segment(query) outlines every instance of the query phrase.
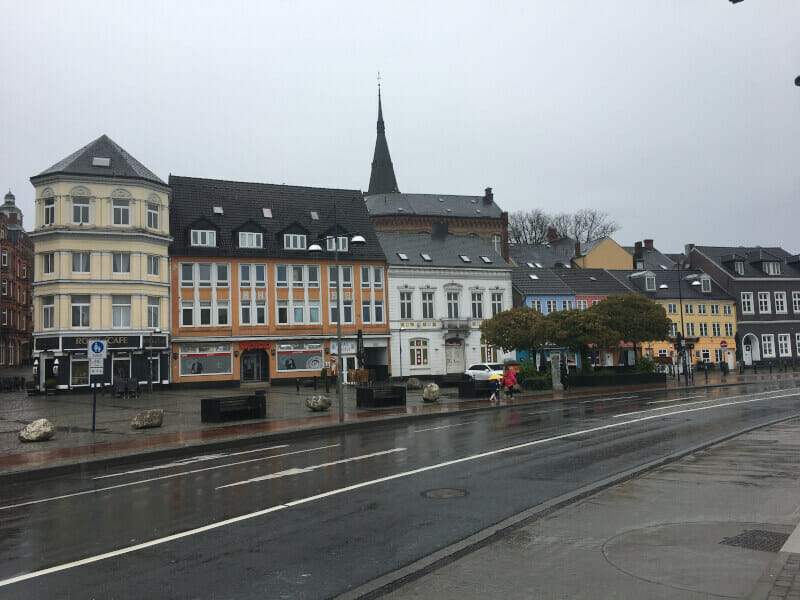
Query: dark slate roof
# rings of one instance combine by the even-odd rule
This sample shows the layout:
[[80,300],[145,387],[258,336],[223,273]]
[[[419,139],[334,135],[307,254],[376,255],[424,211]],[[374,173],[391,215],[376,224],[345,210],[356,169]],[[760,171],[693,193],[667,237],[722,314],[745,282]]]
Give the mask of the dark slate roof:
[[606,236],[594,240],[590,240],[582,244],[581,245],[581,255],[585,255],[588,254],[600,245],[604,241],[609,238]]
[[484,196],[474,196],[431,194],[413,194],[395,193],[387,194],[368,195],[365,200],[371,216],[390,216],[402,215],[471,218],[502,218],[502,209],[492,200],[487,202]]
[[[360,191],[241,182],[172,176],[169,181],[172,191],[170,211],[170,227],[175,239],[169,251],[172,256],[224,256],[281,258],[289,260],[332,259],[335,255],[322,244],[323,253],[311,253],[307,250],[284,250],[283,245],[283,232],[306,233],[309,245],[324,236],[334,234],[334,204],[336,208],[339,233],[359,233],[365,237],[367,243],[359,245],[351,244],[349,250],[340,254],[341,260],[384,260],[384,255],[374,231]],[[190,245],[192,229],[215,229],[217,233],[217,248],[194,247]],[[238,249],[238,234],[239,230],[263,232],[263,249]],[[262,208],[271,208],[272,218],[263,217]],[[222,207],[223,215],[214,214],[214,206]],[[312,218],[311,211],[317,212],[318,220]]]
[[575,253],[575,240],[568,237],[564,237],[551,244],[523,245],[514,245],[510,247],[510,253],[512,260],[520,266],[528,262],[539,263],[544,267],[553,267],[559,264],[566,265],[570,265]]
[[[562,281],[560,277],[555,273],[556,269],[542,268],[531,268],[524,264],[524,265],[515,267],[512,273],[512,286],[520,293],[527,296],[563,295],[570,296],[574,296],[574,293],[570,287]],[[530,274],[536,275],[536,279],[531,279]]]
[[[646,296],[655,300],[677,300],[682,297],[682,301],[721,300],[731,300],[734,299],[711,279],[711,293],[703,293],[701,285],[693,285],[694,280],[698,282],[703,272],[699,270],[674,269],[667,271],[659,270],[608,270],[607,272],[632,291]],[[645,279],[648,273],[653,275],[656,280],[656,289],[648,292],[645,287]],[[679,280],[681,286],[679,293],[678,289]],[[667,288],[661,288],[664,284]]]
[[[44,176],[56,174],[65,174],[98,177],[105,177],[138,179],[152,182],[162,185],[167,185],[161,179],[143,165],[120,146],[105,134],[98,138],[37,175],[31,178],[32,182]],[[93,165],[93,157],[110,158],[110,163],[108,167]]]
[[[378,232],[376,234],[386,256],[387,263],[392,266],[504,269],[510,270],[511,266],[485,241],[475,236],[459,236],[450,234],[435,237],[428,233],[400,233]],[[404,253],[409,260],[402,260],[397,253]],[[469,263],[462,261],[461,254],[471,259]],[[421,257],[424,252],[432,259],[427,261]],[[486,256],[492,263],[486,263],[480,256]]]
[[695,246],[695,249],[716,263],[733,277],[742,277],[735,271],[734,266],[735,261],[740,260],[744,263],[744,277],[767,277],[762,268],[762,263],[766,261],[777,261],[781,263],[781,276],[769,275],[769,277],[788,277],[795,278],[800,277],[800,262],[797,255],[792,255],[781,247],[730,247],[708,246]]
[[573,291],[576,296],[607,296],[613,294],[624,293],[630,291],[615,278],[606,271],[602,269],[583,269],[573,268],[569,269],[559,268],[552,271]]
[[[641,259],[644,263],[644,268],[653,270],[655,269],[664,270],[662,265],[669,269],[674,269],[676,266],[676,262],[655,248],[647,248],[643,246],[641,249]],[[630,254],[635,257],[635,246],[625,246],[624,249]]]
[[385,127],[382,114],[382,106],[380,92],[379,88],[379,98],[377,129],[376,141],[369,185],[368,194],[395,193],[399,191],[385,135]]

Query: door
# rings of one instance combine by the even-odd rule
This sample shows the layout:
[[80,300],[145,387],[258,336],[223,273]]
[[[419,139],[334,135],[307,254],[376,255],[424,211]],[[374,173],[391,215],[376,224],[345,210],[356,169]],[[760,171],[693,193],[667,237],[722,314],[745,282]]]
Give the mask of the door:
[[349,371],[357,369],[357,362],[355,356],[343,356],[344,366],[344,370],[342,374],[344,384],[345,383],[351,383],[348,376]]
[[611,353],[606,352],[605,354],[604,352],[604,365],[607,366],[613,366],[613,354]]
[[729,369],[731,370],[735,369],[735,355],[733,351],[728,349],[727,354],[727,361]]
[[446,374],[462,374],[466,369],[464,346],[462,340],[448,340],[445,345],[446,365]]
[[241,373],[241,381],[260,381],[261,377],[261,365],[257,355],[249,353],[244,353],[242,356]]
[[743,344],[743,362],[748,366],[752,365],[752,346],[749,344]]

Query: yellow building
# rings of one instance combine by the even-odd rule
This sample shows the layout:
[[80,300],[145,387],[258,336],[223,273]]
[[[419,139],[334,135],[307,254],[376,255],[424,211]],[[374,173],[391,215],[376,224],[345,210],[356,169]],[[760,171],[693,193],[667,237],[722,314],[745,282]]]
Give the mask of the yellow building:
[[592,268],[603,269],[631,269],[633,265],[632,257],[629,252],[622,247],[610,237],[603,237],[583,244],[575,243],[575,255],[572,259],[572,263],[578,267],[586,269]]
[[102,375],[94,375],[93,382],[111,383],[131,379],[141,384],[167,382],[169,378],[168,334],[169,330],[169,187],[110,138],[104,135],[31,179],[35,192],[35,229],[31,234],[35,247],[33,296],[34,340],[34,362],[40,386],[46,379],[55,379],[59,389],[86,388],[90,384],[87,339],[105,339],[108,350]]

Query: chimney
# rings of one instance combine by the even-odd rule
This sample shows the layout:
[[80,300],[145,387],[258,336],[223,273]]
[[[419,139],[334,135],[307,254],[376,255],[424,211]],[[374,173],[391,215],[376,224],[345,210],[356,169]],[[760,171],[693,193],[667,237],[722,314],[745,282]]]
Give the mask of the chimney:
[[493,200],[493,194],[492,189],[491,187],[487,187],[486,189],[485,187],[485,194],[483,200],[484,200],[484,204],[488,205],[492,204]]
[[556,229],[552,227],[548,227],[547,234],[547,240],[549,244],[552,244],[558,241],[559,237]]
[[576,242],[575,245],[575,256],[576,258],[581,256],[581,246],[580,242]]
[[641,257],[642,253],[642,242],[638,240],[635,244],[634,253],[634,257]]
[[432,239],[443,239],[447,237],[448,233],[448,221],[438,221],[432,223]]
[[653,239],[645,239],[644,242],[644,247],[647,249],[653,249]]

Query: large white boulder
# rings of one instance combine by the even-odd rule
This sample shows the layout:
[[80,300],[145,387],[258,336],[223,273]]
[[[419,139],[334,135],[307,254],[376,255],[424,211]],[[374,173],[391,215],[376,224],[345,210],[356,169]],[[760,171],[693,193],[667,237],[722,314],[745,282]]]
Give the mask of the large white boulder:
[[406,386],[407,390],[418,390],[423,388],[422,382],[417,378],[411,377],[406,381]]
[[55,435],[56,429],[47,419],[41,418],[25,426],[19,433],[19,437],[20,441],[25,442],[45,441],[51,439]]
[[323,411],[329,409],[331,405],[331,400],[327,396],[321,395],[314,395],[306,399],[306,404],[309,409],[313,411]]
[[441,394],[439,386],[435,383],[428,383],[423,390],[423,400],[426,402],[435,402],[439,400]]
[[131,422],[131,427],[135,429],[161,427],[163,423],[163,419],[164,413],[163,409],[151,409],[140,412],[134,416]]

